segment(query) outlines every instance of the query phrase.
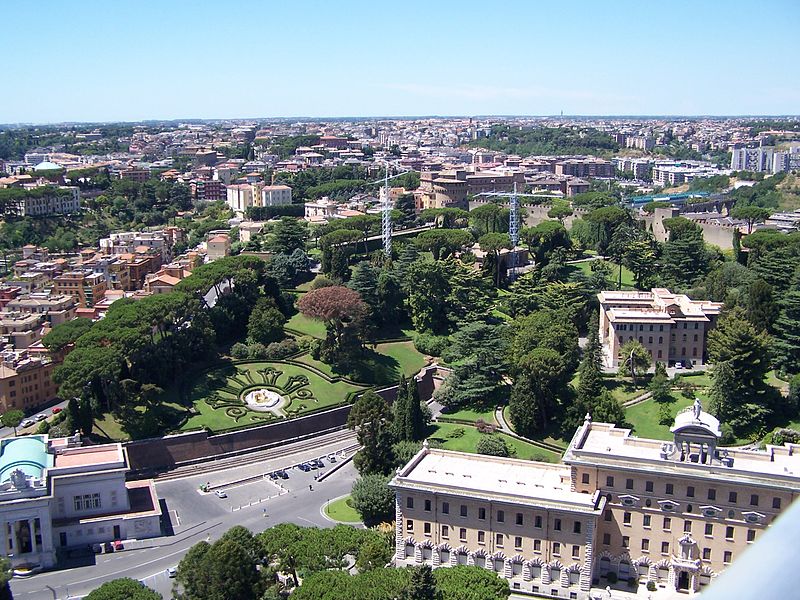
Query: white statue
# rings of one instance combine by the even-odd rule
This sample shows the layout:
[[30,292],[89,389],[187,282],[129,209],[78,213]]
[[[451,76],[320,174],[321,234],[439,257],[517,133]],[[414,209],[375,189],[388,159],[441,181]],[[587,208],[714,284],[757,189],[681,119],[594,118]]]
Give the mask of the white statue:
[[694,417],[694,419],[699,421],[702,410],[702,405],[699,399],[700,398],[695,398],[695,400],[692,408]]
[[10,477],[11,482],[14,488],[18,490],[25,489],[30,487],[30,483],[27,478],[24,472],[19,469],[16,469],[11,472]]

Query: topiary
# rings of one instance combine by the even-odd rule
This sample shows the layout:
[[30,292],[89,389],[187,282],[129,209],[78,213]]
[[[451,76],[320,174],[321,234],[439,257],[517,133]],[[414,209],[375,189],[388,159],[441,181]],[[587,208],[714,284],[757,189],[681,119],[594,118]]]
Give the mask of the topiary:
[[648,591],[652,592],[656,591],[657,587],[656,583],[653,581],[648,581],[646,587]]
[[240,359],[244,359],[248,358],[248,347],[245,343],[236,342],[231,348],[230,353],[233,358]]

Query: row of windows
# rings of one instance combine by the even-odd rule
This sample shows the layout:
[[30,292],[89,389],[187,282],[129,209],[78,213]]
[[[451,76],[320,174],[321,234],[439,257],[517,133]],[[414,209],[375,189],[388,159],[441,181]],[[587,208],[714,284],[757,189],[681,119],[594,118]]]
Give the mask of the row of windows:
[[[641,544],[641,550],[644,552],[650,552],[650,539],[642,539]],[[702,552],[703,560],[711,560],[712,556],[711,548],[704,548]],[[723,556],[723,561],[726,565],[732,561],[732,551],[724,551]],[[669,542],[661,542],[661,555],[669,555]],[[622,544],[623,548],[630,548],[630,536],[622,536]],[[603,535],[603,545],[609,546],[611,543],[611,539],[610,534],[607,533]]]
[[[618,330],[625,331],[637,331],[637,326],[634,324],[621,324],[618,328]],[[638,331],[645,331],[645,325],[639,323],[638,327]],[[653,324],[649,324],[647,331],[653,332],[655,327]],[[665,325],[661,324],[657,326],[659,332],[664,332],[664,326]],[[693,329],[699,329],[699,323],[695,321]],[[686,323],[684,321],[682,329],[689,329]],[[674,328],[678,328],[677,323]]]
[[[504,547],[505,536],[501,533],[495,533],[495,547]],[[523,550],[523,536],[514,536],[514,548],[517,550]],[[450,529],[449,525],[441,525],[441,537],[444,539],[449,539]],[[559,557],[561,550],[561,544],[558,542],[552,542],[552,554]],[[486,544],[485,531],[479,530],[477,533],[477,540],[479,544]],[[467,528],[459,528],[459,541],[463,542],[467,541]],[[580,545],[572,545],[571,552],[573,558],[580,558]],[[533,539],[533,552],[541,552],[541,539]],[[406,520],[406,530],[410,533],[414,533],[414,524],[413,520]],[[425,522],[423,525],[423,532],[426,536],[431,534],[431,523]]]
[[[673,483],[666,483],[664,489],[664,495],[675,495],[675,488]],[[729,491],[728,498],[729,503],[734,504],[738,503],[738,492],[734,491]],[[635,491],[635,482],[633,478],[626,478],[625,483],[625,489]],[[714,487],[707,490],[707,500],[717,500],[717,491]],[[759,506],[760,499],[758,494],[751,494],[749,502],[750,506]],[[694,499],[696,490],[694,486],[687,486],[685,496]],[[615,476],[606,476],[606,487],[611,488],[615,487]],[[645,481],[645,492],[654,493],[654,481]],[[781,509],[781,498],[777,497],[773,497],[772,502],[772,509]],[[582,484],[590,484],[590,475],[587,473],[582,473]]]
[[[735,529],[733,526],[725,526],[725,539],[729,541],[734,541]],[[714,535],[714,523],[706,523],[704,529],[704,535],[710,537]],[[623,512],[623,525],[632,526],[632,513],[628,512]],[[651,515],[643,515],[642,526],[648,530],[651,526]],[[672,518],[664,516],[662,528],[666,531],[670,531]],[[692,520],[685,520],[683,527],[684,533],[690,533],[692,530]],[[752,529],[748,529],[747,534],[747,541],[750,542],[754,541],[756,532]],[[604,516],[606,521],[611,521],[611,511],[606,510]]]
[[99,492],[93,494],[79,495],[73,496],[74,510],[77,511],[88,510],[101,508],[101,501]]
[[[522,527],[525,523],[525,521],[523,513],[517,512],[515,515],[515,524]],[[478,520],[486,520],[487,516],[486,508],[479,506],[477,514]],[[543,519],[541,515],[535,515],[533,527],[538,528],[543,528]],[[496,521],[504,524],[506,515],[504,510],[498,510],[496,514]],[[579,534],[582,530],[582,521],[573,521],[573,533]],[[459,512],[460,516],[465,518],[468,517],[468,506],[461,503]],[[449,502],[442,502],[441,509],[442,514],[450,514],[450,506]],[[431,512],[432,508],[432,503],[430,499],[425,499],[423,506],[425,512]],[[406,509],[414,509],[414,497],[406,497]],[[554,530],[562,531],[562,520],[557,517],[554,521]]]

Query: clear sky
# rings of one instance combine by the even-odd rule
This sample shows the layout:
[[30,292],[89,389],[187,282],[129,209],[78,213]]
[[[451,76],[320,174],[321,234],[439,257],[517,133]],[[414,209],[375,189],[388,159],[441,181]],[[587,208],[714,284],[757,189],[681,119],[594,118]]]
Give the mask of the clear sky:
[[0,89],[0,123],[296,116],[483,115],[501,114],[664,115],[800,114],[800,68],[798,64],[800,0],[703,0],[479,1],[401,0],[394,2],[343,0],[193,0],[33,0],[2,9],[0,44],[3,77]]

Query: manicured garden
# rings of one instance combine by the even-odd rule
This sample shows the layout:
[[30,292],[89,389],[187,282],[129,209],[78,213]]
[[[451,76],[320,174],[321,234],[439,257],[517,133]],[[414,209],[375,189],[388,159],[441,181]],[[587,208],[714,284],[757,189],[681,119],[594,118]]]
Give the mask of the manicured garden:
[[294,315],[286,322],[285,326],[287,330],[299,332],[301,334],[321,339],[325,339],[326,333],[325,325],[322,321],[309,318],[299,312]]
[[[669,430],[671,425],[662,425],[659,421],[659,404],[652,400],[646,400],[625,409],[625,418],[633,427],[636,437],[666,440],[672,440],[673,435]],[[670,412],[673,419],[677,413],[693,403],[693,398],[688,398],[680,394],[673,394],[675,402],[671,404]],[[707,409],[709,403],[705,402],[703,406]]]
[[[365,387],[328,377],[294,362],[242,362],[233,363],[205,372],[197,378],[187,398],[192,404],[196,413],[183,425],[182,431],[204,427],[217,431],[273,421],[336,405],[348,400]],[[276,412],[254,410],[246,404],[244,398],[249,391],[262,389],[273,392],[288,402]]]

